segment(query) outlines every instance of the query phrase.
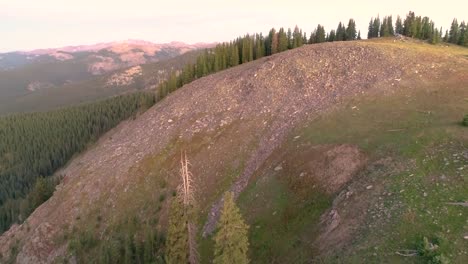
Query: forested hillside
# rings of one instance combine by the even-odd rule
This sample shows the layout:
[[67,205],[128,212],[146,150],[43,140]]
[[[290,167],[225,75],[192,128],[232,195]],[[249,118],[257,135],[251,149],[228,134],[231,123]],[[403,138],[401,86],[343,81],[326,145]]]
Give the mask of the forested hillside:
[[52,175],[57,169],[65,164],[72,156],[86,148],[90,143],[98,139],[102,134],[122,121],[151,106],[155,103],[153,94],[145,93],[136,93],[120,96],[98,102],[80,105],[48,112],[43,112],[11,115],[0,117],[0,232],[6,231],[13,222],[24,220],[34,208],[42,202],[44,193],[34,193],[29,196],[31,189],[40,192],[50,193],[50,180],[37,182],[40,178]]

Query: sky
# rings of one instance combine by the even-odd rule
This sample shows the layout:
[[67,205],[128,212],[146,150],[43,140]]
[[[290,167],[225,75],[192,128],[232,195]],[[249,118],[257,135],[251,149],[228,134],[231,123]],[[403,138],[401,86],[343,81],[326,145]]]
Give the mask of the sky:
[[304,0],[239,0],[233,1],[209,0],[67,0],[0,0],[0,52],[90,44],[131,39],[140,39],[160,43],[179,41],[188,43],[228,41],[246,33],[267,32],[270,28],[291,27],[297,25],[309,34],[319,24],[324,25],[327,32],[336,27],[339,21],[346,22],[354,17],[363,37],[367,35],[367,28],[370,18],[374,16],[397,15],[404,17],[409,10],[415,11],[417,15],[428,16],[433,19],[437,26],[445,29],[449,27],[453,18],[468,21],[468,0],[446,0],[442,1],[424,0],[392,0],[388,1],[368,0],[326,0],[322,1]]

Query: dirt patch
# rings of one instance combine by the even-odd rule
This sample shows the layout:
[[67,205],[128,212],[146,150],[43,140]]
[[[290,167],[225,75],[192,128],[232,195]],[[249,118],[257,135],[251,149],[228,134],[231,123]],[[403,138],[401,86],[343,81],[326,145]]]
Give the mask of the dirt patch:
[[[312,155],[307,164],[308,173],[306,178],[313,178],[321,188],[323,190],[331,194],[337,191],[353,177],[367,162],[367,157],[357,146],[344,144],[346,145],[330,146],[320,146],[310,151]],[[316,151],[325,150],[321,153]]]
[[[321,216],[320,229],[320,233],[313,245],[319,250],[321,256],[327,256],[337,250],[342,250],[343,247],[350,246],[350,241],[352,241],[362,228],[366,228],[365,219],[369,212],[371,205],[380,203],[383,196],[391,198],[392,193],[385,193],[385,179],[400,172],[407,167],[389,158],[385,158],[373,162],[369,164],[356,175],[353,180],[348,183],[346,187],[342,189],[333,201],[332,207]],[[382,212],[380,214],[388,215],[392,212]]]

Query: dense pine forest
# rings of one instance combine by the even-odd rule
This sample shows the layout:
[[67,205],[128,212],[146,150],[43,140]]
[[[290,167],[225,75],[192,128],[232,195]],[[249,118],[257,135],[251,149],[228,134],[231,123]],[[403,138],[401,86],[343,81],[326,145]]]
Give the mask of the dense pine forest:
[[58,180],[48,177],[67,162],[72,156],[86,148],[89,144],[98,139],[101,135],[120,122],[153,105],[155,101],[153,94],[145,93],[136,93],[128,95],[124,95],[97,102],[80,105],[48,112],[43,112],[9,115],[0,118],[0,233],[9,228],[12,223],[24,220],[35,208],[52,195],[55,185]]

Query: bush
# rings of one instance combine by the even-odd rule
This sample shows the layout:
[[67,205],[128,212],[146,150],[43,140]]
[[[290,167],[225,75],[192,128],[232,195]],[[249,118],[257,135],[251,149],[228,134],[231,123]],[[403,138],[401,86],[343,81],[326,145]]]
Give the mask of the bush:
[[420,243],[418,247],[418,252],[421,257],[427,262],[425,263],[436,264],[449,264],[450,260],[441,253],[440,247],[440,243],[439,239],[435,239],[434,241],[430,241],[427,237],[423,237],[423,239]]
[[463,126],[468,126],[468,115],[467,113],[464,117],[463,122],[462,121]]

